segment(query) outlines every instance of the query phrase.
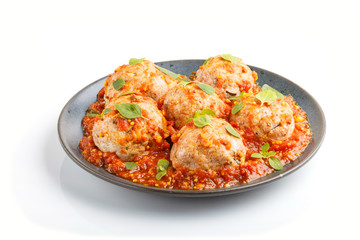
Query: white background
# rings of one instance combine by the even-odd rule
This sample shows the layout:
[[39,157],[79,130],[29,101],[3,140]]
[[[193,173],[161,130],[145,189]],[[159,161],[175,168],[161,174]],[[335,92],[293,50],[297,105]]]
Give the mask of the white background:
[[[358,102],[359,96],[360,6],[358,1],[187,1],[64,1],[0,1],[0,9],[1,157],[0,235],[2,239],[28,238],[53,239],[172,238],[191,238],[292,239],[323,239],[328,238],[359,239],[359,153]],[[297,83],[315,97],[323,108],[327,121],[327,134],[322,147],[312,160],[301,169],[287,177],[262,188],[236,195],[210,199],[191,199],[169,198],[127,190],[94,177],[73,163],[60,146],[57,134],[57,119],[65,103],[78,91],[90,83],[112,72],[118,66],[126,63],[130,57],[144,57],[153,61],[181,59],[203,59],[222,53],[229,53],[241,57],[246,63],[275,72]]]

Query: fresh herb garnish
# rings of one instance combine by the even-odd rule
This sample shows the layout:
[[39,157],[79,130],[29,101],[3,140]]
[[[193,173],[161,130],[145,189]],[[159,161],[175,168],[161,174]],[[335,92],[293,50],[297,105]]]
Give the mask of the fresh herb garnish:
[[194,125],[198,127],[203,127],[210,124],[211,122],[211,120],[208,115],[200,115],[200,116],[193,119]]
[[169,166],[169,161],[165,159],[160,159],[158,162],[157,166],[157,170],[156,179],[159,180],[164,176],[167,174],[167,170]]
[[278,158],[274,157],[273,158],[269,158],[269,162],[270,166],[276,170],[282,170],[283,168],[283,166],[281,162]]
[[157,66],[155,67],[167,75],[175,79],[177,79],[181,76],[180,75],[173,72],[167,69]]
[[215,93],[215,89],[211,86],[207,84],[201,83],[196,85],[198,86],[198,87],[206,93],[210,95],[216,94]]
[[86,115],[86,116],[91,117],[98,117],[96,116],[100,117],[100,114],[93,113],[89,113],[87,114]]
[[103,113],[106,114],[110,112],[112,110],[109,108],[105,108]]
[[[199,116],[207,115],[212,116],[212,117],[216,115],[216,114],[213,110],[209,109],[204,109],[200,112],[202,113],[200,113],[196,111],[193,117],[194,118],[189,118],[186,122],[186,123],[190,122],[195,119],[201,117]],[[211,120],[210,121],[211,123]],[[195,125],[195,122],[194,123]]]
[[240,101],[245,93],[247,92],[243,91],[242,91],[239,96],[237,96],[233,98],[229,98],[228,100],[235,101]]
[[127,162],[126,161],[125,166],[127,170],[131,170],[137,167],[137,162]]
[[284,98],[284,95],[282,94],[278,91],[267,84],[264,84],[261,89],[263,90],[261,91],[265,91],[270,90],[274,92],[275,92],[276,96],[281,99]]
[[239,138],[240,138],[240,134],[230,125],[229,125],[225,126],[225,127],[228,132],[229,133],[233,136]]
[[117,80],[113,82],[113,87],[116,89],[114,90],[118,90],[122,88],[125,84],[125,80],[121,78],[117,79]]
[[216,115],[216,114],[213,110],[209,109],[203,109],[200,114],[201,115],[207,115],[212,116],[212,117]]
[[181,81],[180,80],[179,85],[187,86],[185,85],[192,83],[189,81]]
[[251,156],[251,157],[256,158],[268,158],[270,166],[276,170],[282,170],[283,167],[281,161],[277,158],[273,156],[277,155],[275,151],[268,151],[270,147],[269,143],[265,143],[261,148],[261,149],[260,153],[253,153]]
[[230,54],[222,54],[221,57],[226,60],[231,62],[234,63],[238,62],[239,59],[237,57],[233,56]]
[[265,102],[270,104],[270,103],[274,102],[277,98],[277,96],[275,92],[271,90],[265,90],[267,91],[263,91],[259,93],[255,96],[257,99],[261,101],[261,104],[262,106],[264,102],[265,104]]
[[239,103],[238,103],[232,108],[231,112],[233,115],[240,111],[242,109],[243,105],[243,103],[241,102]]
[[141,63],[143,63],[143,61],[145,58],[138,59],[136,58],[132,58],[129,60],[129,64],[131,65],[135,65]]
[[137,118],[137,117],[141,117],[142,111],[141,107],[138,104],[134,103],[124,103],[120,104],[115,104],[115,107],[123,117],[130,119]]
[[209,62],[213,57],[209,57],[203,64],[202,66],[206,65],[208,61]]
[[129,91],[131,92],[126,92],[119,95],[120,96],[128,95],[136,92],[133,91]]

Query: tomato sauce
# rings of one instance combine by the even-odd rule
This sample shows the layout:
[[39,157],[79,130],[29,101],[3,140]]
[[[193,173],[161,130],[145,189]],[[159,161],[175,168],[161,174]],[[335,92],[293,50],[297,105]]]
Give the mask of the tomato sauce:
[[[231,166],[223,167],[215,171],[211,170],[205,171],[200,169],[192,170],[172,167],[171,162],[167,170],[167,174],[157,181],[156,177],[159,159],[169,159],[171,142],[176,142],[176,130],[172,127],[174,122],[168,122],[168,127],[172,136],[167,139],[168,145],[157,151],[151,151],[146,155],[136,155],[134,161],[138,163],[136,167],[130,170],[126,169],[125,164],[115,153],[103,152],[96,147],[92,137],[92,130],[94,123],[100,116],[86,115],[82,121],[84,135],[79,144],[82,154],[87,161],[117,176],[142,185],[170,189],[200,190],[229,187],[238,184],[246,183],[267,175],[275,171],[269,164],[266,159],[251,158],[251,154],[260,152],[262,146],[265,142],[258,139],[251,129],[240,129],[237,124],[232,123],[233,127],[239,131],[247,148],[246,160],[235,167]],[[282,164],[285,165],[295,160],[304,150],[311,140],[311,133],[309,124],[305,113],[295,102],[291,96],[283,98],[290,106],[294,113],[295,125],[295,129],[291,137],[285,141],[269,141],[270,148],[269,151],[275,151]],[[88,113],[92,113],[99,114],[105,109],[104,88],[99,91],[97,101],[89,106]]]

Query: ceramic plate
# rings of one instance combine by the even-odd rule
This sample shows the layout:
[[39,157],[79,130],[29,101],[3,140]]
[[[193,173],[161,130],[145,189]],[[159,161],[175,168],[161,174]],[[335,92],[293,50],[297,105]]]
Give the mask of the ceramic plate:
[[[134,190],[163,194],[170,196],[193,197],[201,197],[218,196],[237,193],[259,187],[284,177],[288,175],[301,167],[312,158],[319,148],[323,140],[325,132],[325,120],[323,112],[316,100],[308,93],[303,89],[289,80],[272,72],[256,67],[248,66],[257,72],[259,77],[257,81],[258,85],[261,86],[266,83],[280,91],[285,95],[290,94],[307,114],[313,135],[311,142],[301,156],[293,162],[286,165],[282,171],[277,171],[269,175],[246,184],[237,185],[227,188],[208,190],[187,190],[165,189],[141,185],[125,179],[120,178],[90,163],[84,159],[78,146],[79,142],[83,135],[81,121],[89,105],[96,101],[97,92],[102,88],[107,76],[100,79],[92,83],[81,90],[70,99],[63,109],[59,117],[58,124],[58,132],[61,143],[66,153],[74,162],[87,171],[96,176],[111,183]],[[201,66],[205,60],[176,60],[156,63],[158,65],[177,73],[189,76]]]

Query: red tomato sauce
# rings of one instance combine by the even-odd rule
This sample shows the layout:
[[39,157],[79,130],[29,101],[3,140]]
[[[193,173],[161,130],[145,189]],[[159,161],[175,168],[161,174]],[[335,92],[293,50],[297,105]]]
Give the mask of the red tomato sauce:
[[[94,113],[99,114],[103,111],[105,106],[104,97],[104,89],[100,89],[97,101],[89,106],[88,112],[93,114],[90,116],[85,116],[82,121],[84,135],[79,144],[83,157],[91,163],[117,176],[142,185],[170,189],[200,190],[229,187],[238,184],[246,183],[267,175],[275,171],[269,164],[267,160],[252,158],[251,155],[260,151],[262,146],[265,142],[258,139],[251,129],[241,129],[236,124],[232,123],[233,127],[239,131],[247,148],[246,161],[235,167],[224,167],[217,170],[210,170],[206,171],[198,169],[194,171],[182,168],[176,168],[172,167],[171,162],[167,170],[167,174],[159,180],[156,179],[157,169],[157,164],[160,158],[169,160],[171,141],[176,142],[176,135],[171,136],[167,140],[170,145],[160,148],[164,150],[155,151],[151,151],[146,155],[137,155],[134,160],[137,164],[136,168],[129,170],[126,169],[125,164],[115,153],[101,151],[96,147],[92,137],[92,128],[98,116],[93,116]],[[283,99],[291,106],[294,114],[295,124],[295,129],[291,137],[285,141],[269,141],[270,148],[269,151],[275,151],[282,164],[285,165],[295,160],[304,150],[311,140],[311,133],[309,124],[305,113],[295,102],[292,97],[288,96]],[[173,122],[168,122],[170,133],[175,134],[176,130],[172,128]]]

